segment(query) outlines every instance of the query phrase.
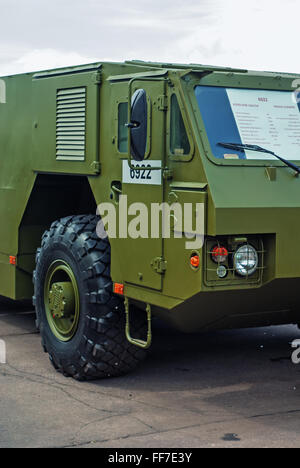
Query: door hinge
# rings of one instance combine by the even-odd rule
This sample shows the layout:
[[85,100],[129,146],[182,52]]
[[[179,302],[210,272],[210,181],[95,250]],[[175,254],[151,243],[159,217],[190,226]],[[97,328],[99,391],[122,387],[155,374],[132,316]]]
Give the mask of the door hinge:
[[167,96],[165,95],[161,95],[159,96],[158,97],[158,110],[165,111],[169,110],[168,109],[168,103]]
[[101,166],[100,162],[96,161],[93,161],[92,165],[91,163],[91,166],[93,170],[96,174],[100,174],[101,172]]
[[165,180],[169,180],[173,179],[173,170],[171,169],[165,168],[163,171],[163,179]]
[[161,257],[156,257],[151,261],[151,265],[154,270],[155,271],[159,274],[164,274],[167,268],[167,262]]

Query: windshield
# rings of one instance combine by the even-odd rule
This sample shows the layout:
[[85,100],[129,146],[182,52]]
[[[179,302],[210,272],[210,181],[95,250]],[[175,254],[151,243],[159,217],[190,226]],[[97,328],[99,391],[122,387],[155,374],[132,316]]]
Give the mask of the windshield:
[[283,157],[290,160],[300,161],[300,103],[295,92],[287,91],[277,91],[201,86],[196,86],[195,93],[213,154],[216,158],[225,159],[271,160],[276,159],[273,155],[248,150],[226,149],[217,143],[222,142],[232,142],[243,145],[257,145],[266,148]]

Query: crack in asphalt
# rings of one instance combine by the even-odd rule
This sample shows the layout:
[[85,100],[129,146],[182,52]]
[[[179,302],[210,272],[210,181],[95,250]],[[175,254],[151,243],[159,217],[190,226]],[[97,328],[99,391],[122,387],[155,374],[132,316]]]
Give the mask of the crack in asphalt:
[[289,410],[276,412],[272,413],[268,413],[255,415],[249,416],[248,419],[260,418],[265,417],[277,416],[281,415],[290,414],[299,413],[300,411],[300,409],[295,409],[297,410]]
[[[10,372],[0,370],[0,375],[4,376],[15,377],[20,379],[24,379],[30,382],[52,387],[60,390],[70,398],[92,409],[96,409],[97,411],[101,411],[118,415],[114,411],[96,408],[75,397],[68,391],[64,388],[60,387],[66,387],[71,390],[73,389],[77,391],[88,393],[92,395],[107,397],[108,393],[100,390],[96,391],[86,388],[82,388],[75,384],[73,384],[76,381],[72,380],[72,384],[64,384],[63,382],[58,382],[48,377],[18,369],[10,364],[5,365],[14,370],[17,374]],[[174,409],[172,406],[158,405],[130,397],[118,396],[109,394],[109,397],[127,403],[137,403],[144,406],[156,409],[163,409],[173,411]],[[204,412],[196,409],[187,409],[187,411],[202,414]]]
[[150,429],[153,430],[157,431],[155,427],[148,424],[144,421],[143,421],[136,416],[132,416],[132,418],[136,420]]
[[[99,412],[103,412],[110,413],[114,415],[119,414],[115,412],[110,410],[97,408],[74,396],[69,392],[65,389],[61,387],[59,383],[51,381],[46,382],[41,380],[37,380],[29,377],[11,366],[9,366],[18,372],[22,375],[0,371],[0,375],[5,376],[3,377],[8,376],[26,380],[33,383],[38,383],[45,386],[49,387],[49,386],[58,390],[59,390],[66,395],[72,400],[77,402],[95,411]],[[41,379],[48,379],[41,376]]]
[[[85,392],[97,396],[101,395],[107,397],[108,393],[100,390],[94,391],[90,389],[80,387],[73,383],[76,381],[72,380],[72,385],[63,383],[42,375],[18,369],[10,364],[6,366],[19,373],[17,374],[9,373],[0,369],[0,375],[22,378],[34,383],[39,383],[43,385],[49,385],[60,390],[70,398],[80,403],[84,404],[92,409],[96,409],[96,408],[71,395],[69,392],[61,387],[68,387],[81,392]],[[109,397],[122,401],[138,403],[145,406],[160,409],[174,410],[175,409],[171,406],[153,404],[136,398],[120,396],[109,394]],[[300,412],[299,408],[294,410],[281,411],[272,413],[266,413],[248,416],[249,419],[254,418],[273,416],[284,414]],[[185,410],[195,413],[195,412],[203,415],[203,410],[185,408]],[[99,410],[113,413],[113,411],[107,410]],[[29,378],[29,376],[35,377],[38,379]]]
[[[107,397],[109,393],[104,391],[99,390],[95,391],[87,388],[79,387],[74,379],[72,379],[72,384],[66,384],[62,382],[58,382],[55,380],[45,376],[38,374],[18,369],[10,364],[5,365],[10,368],[19,373],[20,374],[15,374],[0,370],[0,375],[16,377],[26,379],[31,382],[36,383],[40,383],[44,385],[54,385],[58,388],[57,386],[67,387],[68,388],[72,387],[74,390],[91,394],[91,395]],[[144,406],[149,407],[156,409],[161,409],[173,411],[174,409],[172,406],[160,405],[141,400],[136,398],[117,395],[109,394],[109,397],[121,401],[128,403],[137,403]],[[186,409],[187,411],[195,413],[203,414],[203,410],[191,409]],[[28,377],[35,377],[38,379],[30,378]],[[86,381],[83,385],[87,385]]]
[[[70,385],[56,382],[46,377],[20,370],[9,364],[10,369],[14,370],[17,374],[10,372],[0,371],[0,375],[24,379],[34,383],[38,383],[42,385],[50,386],[64,393],[71,401],[75,401],[96,412],[108,413],[109,415],[102,418],[98,418],[83,425],[70,443],[55,447],[68,448],[96,444],[102,444],[124,440],[136,437],[143,437],[168,433],[173,432],[218,424],[242,421],[243,420],[252,420],[257,418],[270,417],[291,414],[300,413],[300,409],[282,411],[260,414],[256,414],[249,416],[240,416],[232,418],[228,418],[207,422],[164,429],[157,429],[134,415],[132,411],[121,412],[98,408],[86,402],[81,399],[77,398],[64,388],[62,386],[70,387]],[[88,440],[80,442],[76,440],[84,429],[94,424],[114,418],[122,417],[124,416],[131,417],[149,429],[148,431],[141,431],[125,435],[115,438],[111,438],[95,440]],[[165,406],[154,405],[149,403],[123,397],[110,395],[112,397],[122,401],[131,401],[139,403],[148,407],[165,408]],[[107,393],[99,391],[93,391],[74,386],[74,389],[97,395],[103,395],[107,396]]]
[[234,422],[238,422],[244,420],[250,420],[254,418],[266,417],[300,412],[300,408],[299,410],[294,410],[275,413],[267,413],[264,415],[256,415],[241,417],[231,418],[213,421],[205,423],[199,423],[197,424],[184,426],[161,430],[156,430],[148,432],[140,432],[133,434],[129,434],[125,436],[121,436],[116,438],[103,439],[90,441],[81,442],[75,445],[65,445],[57,448],[70,448],[86,446],[92,444],[97,444],[115,442],[132,438],[137,437],[142,437],[154,435],[165,434],[171,432],[177,432],[181,430],[185,430],[190,429],[218,424]]
[[80,433],[90,425],[100,423],[106,421],[115,417],[119,417],[126,416],[132,414],[129,412],[123,412],[125,413],[120,413],[112,414],[108,416],[101,418],[99,418],[95,420],[85,424],[81,427],[73,438],[74,442],[72,443],[71,441],[71,445],[75,446],[79,443],[75,441],[80,437]]

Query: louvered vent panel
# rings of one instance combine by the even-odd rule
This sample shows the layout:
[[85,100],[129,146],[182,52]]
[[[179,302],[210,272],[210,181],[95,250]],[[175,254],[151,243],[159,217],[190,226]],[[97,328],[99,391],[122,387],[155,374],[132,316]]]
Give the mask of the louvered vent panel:
[[86,129],[86,88],[71,88],[73,89],[57,90],[57,97],[56,120],[56,156],[58,160],[85,160]]

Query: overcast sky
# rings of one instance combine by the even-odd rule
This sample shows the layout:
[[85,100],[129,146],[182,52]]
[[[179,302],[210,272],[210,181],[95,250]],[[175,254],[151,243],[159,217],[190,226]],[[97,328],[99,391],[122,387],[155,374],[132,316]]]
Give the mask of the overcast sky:
[[284,71],[300,73],[299,46],[299,34],[300,0],[292,0],[134,0],[0,0],[0,75],[38,70],[61,66],[106,60],[113,61],[122,61],[128,59],[210,64],[263,70]]

